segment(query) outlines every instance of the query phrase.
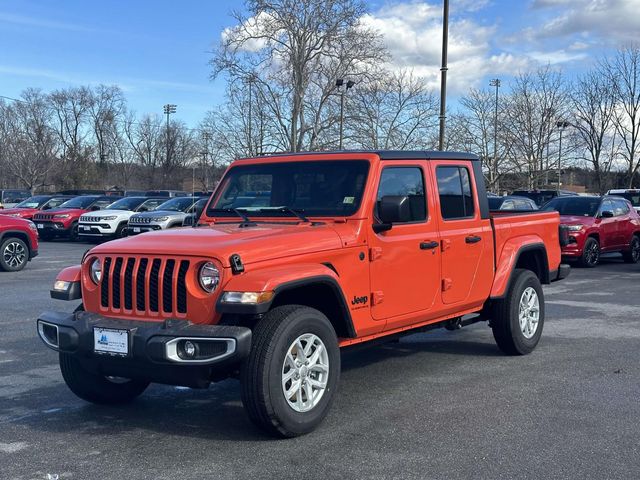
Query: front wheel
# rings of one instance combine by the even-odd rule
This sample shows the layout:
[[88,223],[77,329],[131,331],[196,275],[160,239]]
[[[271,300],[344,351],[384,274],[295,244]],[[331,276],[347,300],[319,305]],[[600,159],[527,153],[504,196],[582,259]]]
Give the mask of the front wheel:
[[580,265],[587,268],[591,268],[595,267],[599,263],[600,253],[600,248],[599,243],[594,237],[589,237],[585,242],[582,255],[579,260]]
[[337,389],[340,372],[340,354],[336,334],[327,317],[316,309],[298,305],[288,305],[275,308],[260,321],[253,332],[253,347],[241,370],[242,402],[252,422],[275,436],[292,437],[308,433],[317,427],[328,413]]
[[545,309],[543,292],[539,279],[532,271],[524,269],[515,269],[507,294],[505,298],[496,302],[493,309],[493,314],[490,322],[495,340],[499,348],[508,355],[522,355],[527,354],[534,350],[540,339],[544,325]]
[[630,243],[628,251],[623,252],[623,258],[626,263],[637,263],[640,259],[640,236],[634,235]]
[[69,231],[69,240],[74,242],[78,240],[79,236],[79,232],[78,223],[73,223]]
[[26,265],[29,259],[29,249],[25,242],[18,238],[7,238],[0,246],[0,270],[11,271],[15,272],[23,269]]
[[90,371],[84,366],[80,360],[68,354],[60,352],[59,357],[60,367],[63,378],[70,390],[78,397],[86,401],[99,404],[119,404],[128,403],[144,392],[149,385],[147,381],[104,376]]

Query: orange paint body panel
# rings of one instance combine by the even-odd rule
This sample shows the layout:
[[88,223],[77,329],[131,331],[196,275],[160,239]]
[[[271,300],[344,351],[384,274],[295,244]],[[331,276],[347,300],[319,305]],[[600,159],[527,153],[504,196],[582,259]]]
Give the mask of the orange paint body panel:
[[[560,266],[559,221],[557,213],[489,216],[479,161],[468,156],[419,157],[409,151],[405,160],[399,151],[392,158],[370,152],[346,152],[342,153],[315,153],[244,159],[231,163],[200,219],[201,227],[164,230],[112,241],[95,247],[86,255],[83,266],[66,269],[57,278],[69,281],[81,280],[85,310],[108,317],[155,322],[178,318],[199,324],[216,324],[222,319],[219,306],[223,292],[278,292],[281,286],[322,278],[336,286],[353,332],[352,338],[340,338],[343,346],[481,311],[491,298],[503,295],[522,249],[538,245],[544,250],[549,272],[556,272]],[[217,204],[232,181],[230,173],[237,167],[287,163],[312,162],[366,161],[368,166],[358,205],[352,196],[345,196],[341,206],[354,204],[354,211],[344,216],[309,215],[311,222],[302,221],[293,215],[253,216],[251,209],[244,209],[255,223],[247,224],[228,207],[226,215],[217,215],[210,207]],[[424,217],[414,222],[398,223],[383,231],[376,231],[373,226],[380,223],[377,214],[382,175],[388,168],[403,168],[422,177]],[[471,186],[473,213],[464,218],[450,219],[443,213],[437,168],[462,168],[468,171]],[[221,273],[214,293],[204,292],[199,279],[200,270],[206,262],[213,262]],[[90,263],[100,259],[103,270],[101,281],[97,285],[89,276]],[[231,261],[235,257],[241,259],[241,269]]]
[[79,282],[81,279],[81,267],[78,265],[74,266],[68,267],[59,272],[56,278],[58,280],[69,282]]

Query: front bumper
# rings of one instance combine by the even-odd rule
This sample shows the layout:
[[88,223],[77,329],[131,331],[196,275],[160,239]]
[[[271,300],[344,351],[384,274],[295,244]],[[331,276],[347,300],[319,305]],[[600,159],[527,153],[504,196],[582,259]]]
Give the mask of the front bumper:
[[39,233],[62,234],[68,233],[70,227],[66,227],[64,223],[51,221],[33,220]]
[[[198,325],[182,320],[167,320],[163,322],[150,322],[108,318],[100,315],[82,311],[71,313],[48,311],[41,314],[37,320],[37,330],[41,340],[51,349],[80,357],[86,368],[103,375],[144,379],[152,382],[203,388],[212,381],[225,378],[237,370],[239,362],[248,355],[251,347],[251,331],[244,327],[217,325]],[[94,328],[126,330],[128,334],[128,354],[111,354],[94,351]],[[198,353],[205,352],[201,358],[187,359],[180,355],[180,343],[188,340],[197,345]]]
[[163,226],[155,224],[129,224],[127,228],[125,229],[128,236],[131,236],[147,232],[162,230]]
[[79,236],[97,236],[101,237],[114,236],[116,233],[116,227],[109,224],[99,224],[79,223],[78,228],[78,232]]

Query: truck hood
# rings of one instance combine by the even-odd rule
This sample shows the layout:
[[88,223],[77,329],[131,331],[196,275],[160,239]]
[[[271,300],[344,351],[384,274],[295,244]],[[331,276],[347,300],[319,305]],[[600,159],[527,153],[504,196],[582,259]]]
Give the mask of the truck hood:
[[560,223],[568,225],[582,225],[591,226],[595,223],[595,218],[590,216],[563,215],[560,215]]
[[91,249],[94,254],[130,254],[153,255],[161,254],[168,255],[206,257],[217,258],[225,267],[229,267],[229,257],[233,254],[239,254],[244,264],[308,253],[339,249],[342,245],[341,236],[328,224],[313,226],[309,224],[288,225],[284,224],[260,224],[250,227],[239,227],[239,223],[231,225],[213,225],[206,227],[193,228],[189,227],[146,233],[109,242]]
[[8,209],[0,209],[0,215],[13,215],[21,217],[30,217],[34,214],[39,212],[39,210],[34,208],[12,208]]

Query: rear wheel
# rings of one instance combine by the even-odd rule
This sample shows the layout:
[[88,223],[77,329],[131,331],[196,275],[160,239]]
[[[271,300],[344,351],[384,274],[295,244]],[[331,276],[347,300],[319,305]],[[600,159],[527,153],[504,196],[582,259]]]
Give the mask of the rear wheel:
[[73,393],[80,398],[89,402],[100,404],[117,404],[128,403],[144,392],[149,384],[147,381],[105,376],[91,372],[85,367],[79,359],[68,354],[60,352],[59,357],[60,369],[66,384]]
[[493,314],[491,320],[491,325],[495,341],[500,349],[508,355],[522,355],[527,354],[534,350],[540,339],[543,330],[545,313],[543,292],[539,279],[532,271],[523,269],[515,269],[509,288],[505,298],[496,302],[493,308]]
[[252,351],[241,370],[242,400],[249,417],[257,425],[273,435],[291,437],[308,433],[318,426],[327,414],[334,398],[340,374],[340,354],[336,334],[327,317],[317,310],[305,306],[289,305],[275,308],[260,321],[254,330]]
[[640,259],[640,236],[634,235],[630,243],[628,251],[623,252],[623,258],[626,263],[637,263]]
[[7,271],[20,271],[25,267],[29,259],[29,249],[25,242],[18,238],[13,237],[4,240],[0,246],[0,269]]
[[580,265],[587,268],[592,268],[596,266],[599,262],[600,256],[600,248],[599,243],[594,237],[589,237],[585,242],[583,249],[583,253],[579,260]]

